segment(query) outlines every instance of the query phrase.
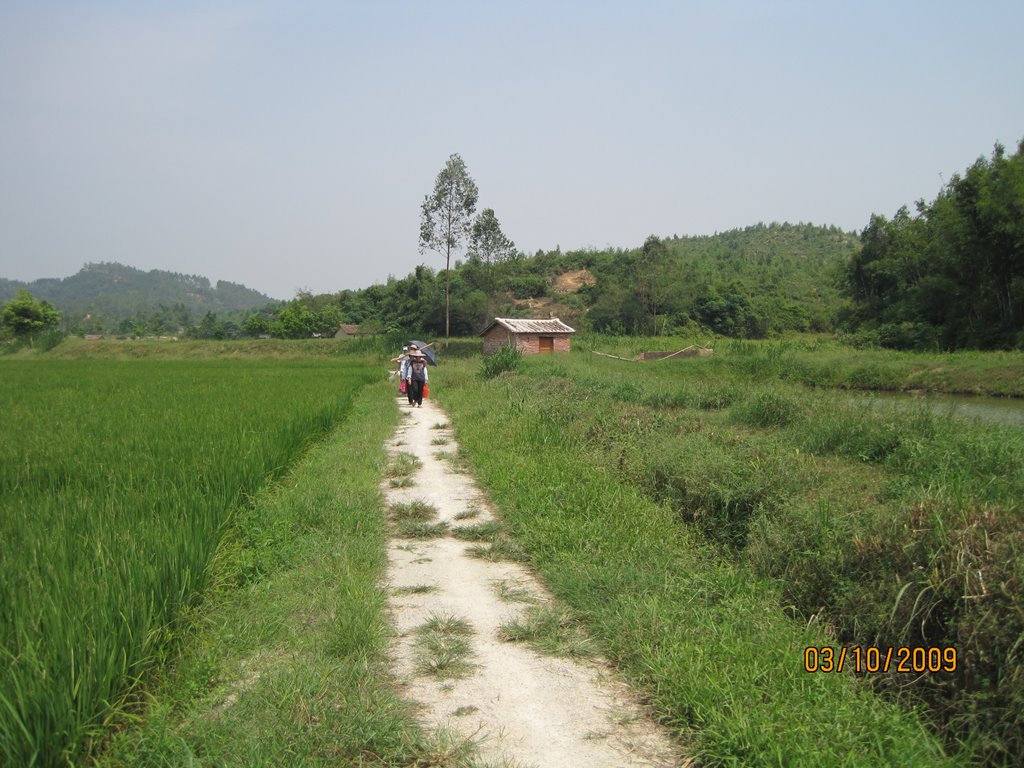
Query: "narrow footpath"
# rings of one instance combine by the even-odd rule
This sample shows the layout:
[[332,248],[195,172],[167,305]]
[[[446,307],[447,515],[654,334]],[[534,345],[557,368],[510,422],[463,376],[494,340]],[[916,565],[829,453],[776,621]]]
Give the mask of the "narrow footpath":
[[665,730],[655,723],[613,669],[597,657],[578,660],[539,654],[524,643],[501,639],[503,625],[523,617],[530,607],[549,606],[553,600],[530,570],[519,563],[471,556],[489,545],[464,537],[482,538],[498,524],[487,499],[470,476],[452,464],[458,450],[445,412],[428,399],[420,409],[409,406],[403,396],[398,402],[404,417],[388,448],[393,466],[408,465],[408,473],[385,480],[384,491],[393,529],[389,547],[389,604],[397,636],[391,653],[403,696],[417,704],[423,726],[476,744],[480,761],[488,765],[546,768],[643,766],[674,767],[688,765]]

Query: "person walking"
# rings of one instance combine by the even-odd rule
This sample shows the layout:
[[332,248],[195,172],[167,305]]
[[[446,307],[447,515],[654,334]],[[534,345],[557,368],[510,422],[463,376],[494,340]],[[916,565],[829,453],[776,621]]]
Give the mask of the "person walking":
[[417,350],[410,351],[409,358],[409,370],[407,382],[407,389],[411,394],[411,401],[415,407],[422,407],[423,391],[429,379],[426,363],[425,355]]
[[399,372],[400,380],[404,385],[404,389],[409,405],[413,406],[413,398],[410,386],[408,384],[408,380],[411,366],[409,357],[410,351],[409,347],[403,345],[402,354],[399,359],[400,363]]

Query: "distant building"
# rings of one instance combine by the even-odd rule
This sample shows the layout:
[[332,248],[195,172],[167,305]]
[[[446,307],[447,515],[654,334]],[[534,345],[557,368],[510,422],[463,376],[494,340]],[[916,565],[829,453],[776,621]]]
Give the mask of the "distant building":
[[483,355],[489,355],[504,346],[513,345],[524,354],[545,354],[559,352],[569,352],[571,347],[571,336],[577,331],[556,318],[546,319],[527,319],[495,318],[480,335],[483,339]]
[[333,337],[340,339],[349,338],[361,335],[361,329],[359,325],[355,324],[342,324]]

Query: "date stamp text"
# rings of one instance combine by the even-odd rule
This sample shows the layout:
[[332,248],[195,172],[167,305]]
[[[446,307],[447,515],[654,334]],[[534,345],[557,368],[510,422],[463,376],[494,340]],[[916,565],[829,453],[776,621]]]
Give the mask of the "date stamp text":
[[950,673],[957,671],[958,656],[956,647],[927,647],[913,646],[889,647],[857,646],[821,647],[807,646],[804,651],[804,671],[809,673],[820,672],[824,673],[850,671],[857,673]]

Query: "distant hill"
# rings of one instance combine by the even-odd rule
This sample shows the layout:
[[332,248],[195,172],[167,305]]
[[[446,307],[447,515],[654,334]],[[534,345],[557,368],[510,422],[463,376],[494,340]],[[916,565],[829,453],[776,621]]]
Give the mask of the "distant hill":
[[[705,236],[649,237],[641,246],[626,248],[538,251],[532,256],[521,254],[490,264],[472,260],[457,261],[451,272],[451,336],[474,336],[495,317],[559,317],[574,327],[602,332],[648,335],[706,331],[737,338],[761,338],[790,331],[831,332],[848,303],[839,290],[839,274],[861,247],[858,233],[812,224],[764,223]],[[357,291],[315,297],[308,308],[316,312],[333,303],[339,306],[343,322],[392,327],[433,336],[445,334],[444,294],[447,281],[443,272],[422,265],[406,277]]]
[[145,271],[113,262],[86,264],[77,274],[64,278],[45,278],[26,283],[0,278],[0,302],[12,298],[18,289],[25,288],[36,298],[47,301],[61,311],[66,323],[73,327],[80,324],[98,329],[111,328],[121,322],[162,313],[175,316],[174,324],[193,322],[210,312],[218,314],[237,314],[276,303],[275,299],[236,283],[220,280],[213,286],[206,277],[156,270]]
[[728,336],[753,337],[789,330],[831,330],[843,301],[838,290],[838,273],[860,246],[857,235],[837,228],[806,224],[772,223],[756,225],[706,236],[668,237],[635,249],[568,253],[563,255],[541,254],[534,258],[563,270],[566,266],[586,268],[594,279],[594,286],[581,286],[583,316],[594,330],[621,330],[632,333],[648,333],[655,322],[679,329],[693,324]]

